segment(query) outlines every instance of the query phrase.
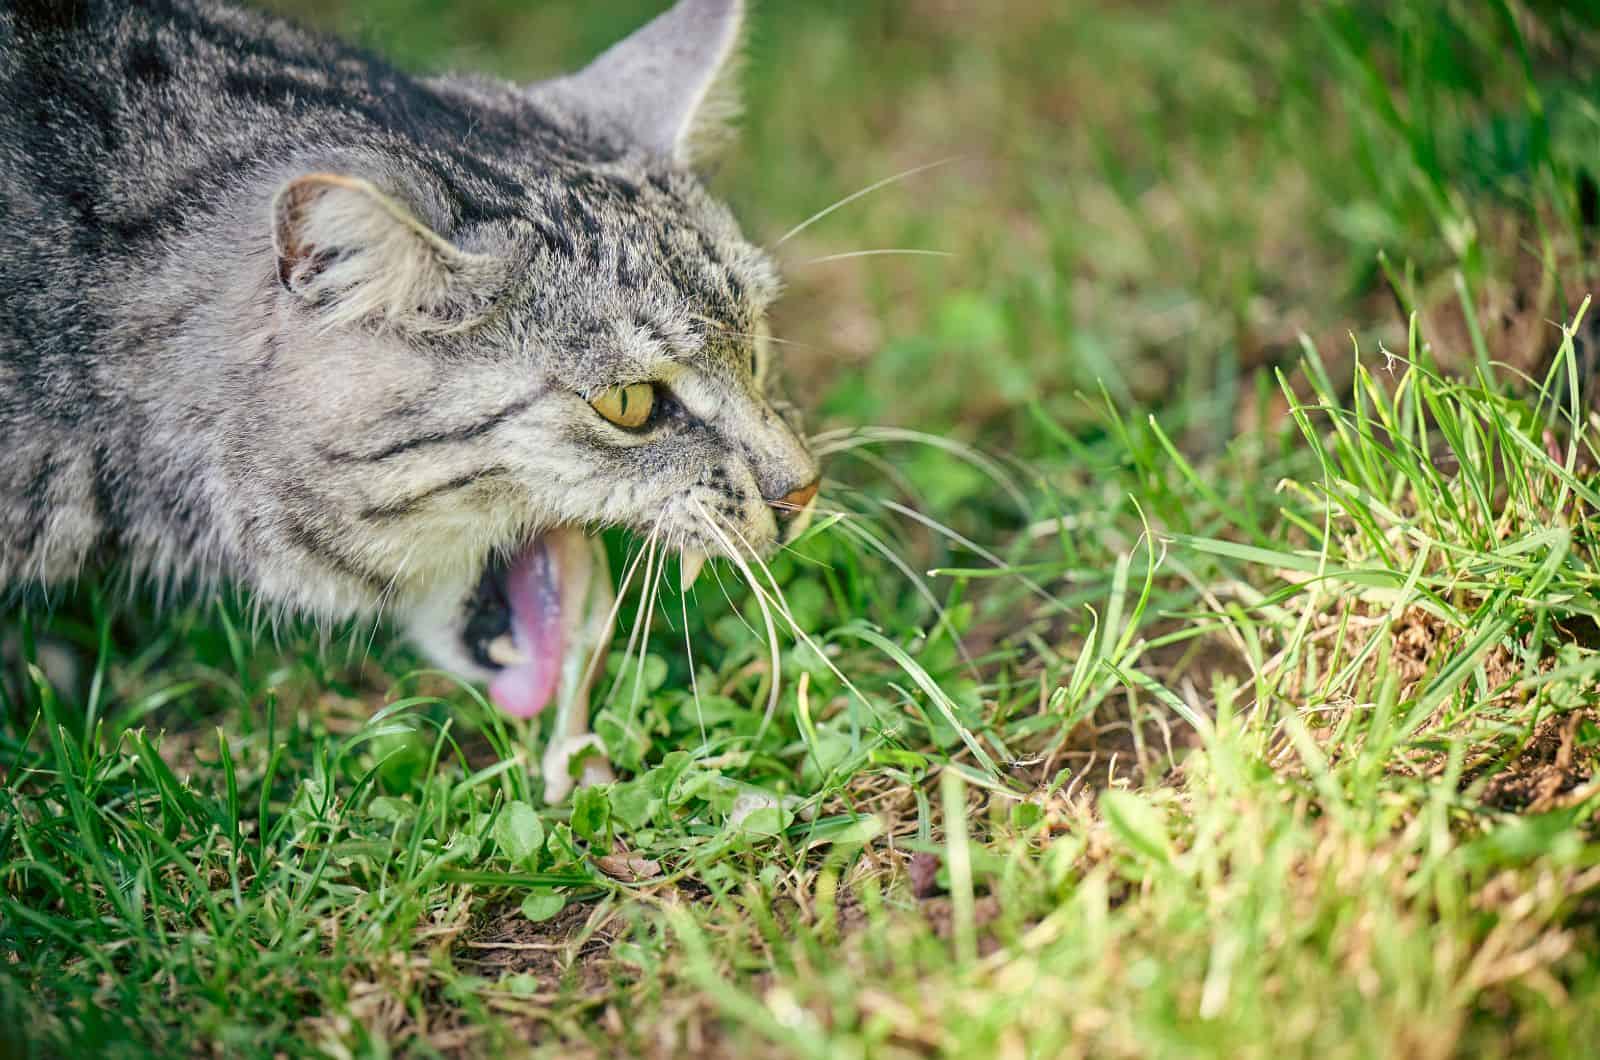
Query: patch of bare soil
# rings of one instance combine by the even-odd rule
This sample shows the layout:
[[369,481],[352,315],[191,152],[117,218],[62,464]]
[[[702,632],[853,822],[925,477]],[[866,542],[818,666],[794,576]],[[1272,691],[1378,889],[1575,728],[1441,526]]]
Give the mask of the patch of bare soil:
[[[1069,743],[1068,758],[1088,756],[1078,773],[1082,784],[1098,789],[1125,783],[1135,785],[1167,775],[1180,768],[1185,753],[1201,746],[1201,735],[1164,705],[1137,713],[1114,702],[1105,709],[1099,724],[1086,727],[1082,735]],[[1248,684],[1252,675],[1244,656],[1220,634],[1154,646],[1139,656],[1138,669],[1163,684],[1203,718],[1215,717],[1217,681],[1222,680],[1238,687]],[[1156,639],[1179,628],[1180,623],[1157,623],[1149,637]],[[1053,770],[1041,778],[1048,783],[1054,775]]]
[[[1069,793],[1091,793],[1107,787],[1140,784],[1174,774],[1187,752],[1200,746],[1200,735],[1166,706],[1145,702],[1136,706],[1123,697],[1111,697],[1061,743],[1058,730],[1048,727],[1032,739],[1012,745],[1021,757],[1008,770],[1012,779],[1041,788],[1054,782],[1063,768],[1070,768],[1073,774]],[[1253,677],[1243,653],[1223,635],[1208,635],[1146,647],[1139,656],[1136,668],[1174,692],[1202,717],[1214,717],[1218,680],[1244,687]],[[1039,635],[1069,660],[1082,648],[1068,618],[1054,619]],[[1037,658],[1017,675],[1019,685],[1056,677]],[[1182,621],[1154,622],[1145,640],[1159,640],[1184,628]],[[978,640],[984,650],[1004,644],[1007,638],[997,633],[991,641]],[[1038,711],[1045,710],[1046,690],[1055,686],[1047,680],[1041,688]]]
[[[1398,679],[1397,696],[1401,703],[1415,696],[1424,680],[1437,670],[1438,657],[1458,649],[1466,642],[1468,633],[1419,608],[1409,608],[1391,620],[1386,610],[1360,602],[1352,602],[1347,611],[1326,612],[1314,616],[1304,644],[1315,654],[1314,678],[1308,683],[1304,657],[1277,657],[1268,663],[1269,671],[1284,665],[1293,666],[1285,675],[1281,693],[1290,698],[1319,698],[1326,691],[1322,686],[1329,674],[1343,669],[1353,659],[1368,652],[1358,672],[1349,683],[1349,688],[1375,690],[1379,679],[1392,675]],[[1495,646],[1480,660],[1491,696],[1496,700],[1520,694],[1515,686],[1521,674],[1516,658],[1502,646]],[[1389,639],[1387,655],[1381,650],[1366,650],[1371,638],[1386,635]]]
[[612,982],[611,950],[620,933],[609,907],[572,902],[550,920],[532,922],[514,906],[495,909],[457,944],[457,962],[486,979],[497,982],[514,975],[528,975],[539,982],[540,992],[564,990],[598,1000],[608,992]]
[[[476,1001],[501,1019],[493,1028],[435,984],[425,992],[427,1014],[408,1028],[433,1051],[448,1057],[528,1056],[552,1035],[552,1021],[561,1012],[581,1011],[585,1017],[606,1020],[617,980],[612,950],[623,929],[611,904],[572,903],[547,921],[531,922],[515,904],[496,905],[474,916],[447,944],[454,966],[485,981],[481,988],[473,988]],[[571,1051],[572,1056],[601,1055],[593,1052]]]
[[[1000,918],[1001,908],[999,899],[991,895],[977,897],[973,906],[973,924],[979,930],[978,945],[980,956],[986,956],[1002,947],[1001,939],[982,930]],[[952,900],[947,897],[924,899],[919,908],[924,918],[937,936],[942,939],[953,938],[955,927],[955,914]]]
[[[1481,791],[1484,804],[1511,812],[1543,813],[1569,804],[1593,792],[1600,755],[1579,745],[1578,736],[1585,723],[1600,721],[1600,710],[1588,707],[1559,713],[1539,721],[1525,745],[1510,752],[1507,759],[1494,758],[1468,770],[1461,782],[1464,789],[1483,781],[1485,772],[1493,770]],[[1386,673],[1397,675],[1401,703],[1416,696],[1425,680],[1438,669],[1440,655],[1460,649],[1468,634],[1419,609],[1410,609],[1386,627],[1391,639]],[[1495,646],[1480,661],[1490,701],[1481,705],[1514,708],[1525,703],[1530,693],[1523,683],[1522,662],[1502,646]],[[1336,646],[1333,637],[1311,636],[1320,654],[1317,671],[1324,674],[1353,657],[1386,619],[1383,614],[1369,614],[1359,604],[1343,625],[1343,644]],[[1395,764],[1431,776],[1444,772],[1447,757],[1439,752],[1428,752]],[[1371,653],[1362,680],[1355,687],[1375,686],[1379,653]],[[1319,620],[1330,635],[1341,629],[1340,616],[1328,615]],[[1586,628],[1566,631],[1579,643],[1588,643],[1593,633]],[[1555,664],[1549,656],[1537,668],[1544,673]]]
[[1536,814],[1559,808],[1571,801],[1566,797],[1582,788],[1586,790],[1595,777],[1596,763],[1593,750],[1584,751],[1577,746],[1579,731],[1585,721],[1600,719],[1600,711],[1590,708],[1552,717],[1538,724],[1525,748],[1488,782],[1483,795],[1483,802],[1499,809]]

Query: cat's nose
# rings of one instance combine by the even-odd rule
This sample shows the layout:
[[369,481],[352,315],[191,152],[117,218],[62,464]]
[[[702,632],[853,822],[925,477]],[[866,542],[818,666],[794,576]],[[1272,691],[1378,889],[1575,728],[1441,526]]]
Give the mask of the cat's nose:
[[815,479],[808,484],[791,491],[778,499],[768,501],[769,506],[774,510],[780,525],[785,528],[787,538],[791,540],[805,529],[805,523],[809,522],[813,509],[813,504],[819,492],[820,479]]

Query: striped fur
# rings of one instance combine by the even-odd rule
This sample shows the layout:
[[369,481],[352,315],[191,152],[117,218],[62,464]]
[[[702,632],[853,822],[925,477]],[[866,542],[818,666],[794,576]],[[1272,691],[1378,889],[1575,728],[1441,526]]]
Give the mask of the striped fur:
[[[702,102],[722,98],[743,8],[737,0],[688,0],[579,75],[531,87],[472,78],[415,79],[366,54],[264,15],[212,0],[0,0],[0,449],[0,589],[67,584],[87,566],[119,561],[163,587],[241,583],[271,605],[326,617],[438,608],[473,585],[490,557],[552,524],[621,524],[714,552],[691,513],[711,509],[758,550],[772,547],[778,532],[767,503],[816,476],[807,447],[750,376],[750,338],[778,287],[775,271],[688,166],[714,115]],[[607,387],[648,380],[663,384],[663,412],[644,434],[623,433],[598,418],[584,399]]]

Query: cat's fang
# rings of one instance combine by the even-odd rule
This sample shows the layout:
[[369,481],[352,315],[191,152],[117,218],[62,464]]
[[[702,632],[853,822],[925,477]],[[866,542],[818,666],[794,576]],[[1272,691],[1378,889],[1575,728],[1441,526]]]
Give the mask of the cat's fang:
[[486,646],[485,653],[492,662],[503,667],[517,667],[527,665],[530,660],[528,656],[517,648],[511,634],[507,633],[496,638]]
[[802,536],[811,525],[816,513],[818,500],[815,493],[810,500],[792,519],[784,532],[783,539],[785,544],[792,543]]
[[691,549],[684,549],[680,555],[680,589],[686,592],[694,585],[707,559],[706,554],[700,551]]

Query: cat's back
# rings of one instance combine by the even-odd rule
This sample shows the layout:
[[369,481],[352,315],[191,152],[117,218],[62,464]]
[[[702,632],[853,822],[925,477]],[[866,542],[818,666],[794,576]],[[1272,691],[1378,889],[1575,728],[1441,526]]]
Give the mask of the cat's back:
[[583,148],[512,93],[489,84],[417,79],[358,49],[258,11],[213,0],[0,0],[0,225],[10,248],[0,259],[0,361],[87,348],[126,316],[126,306],[150,300],[135,278],[184,268],[180,246],[204,251],[209,234],[227,232],[227,212],[266,206],[261,193],[295,172],[326,165],[359,171],[362,157],[382,167],[418,168],[458,191],[468,211],[487,215],[516,210],[529,157],[552,161]]
[[369,155],[420,167],[489,212],[521,198],[521,183],[531,172],[560,168],[563,161],[604,155],[604,145],[573,138],[572,129],[507,86],[458,79],[417,79],[358,49],[256,10],[213,0],[0,0],[0,176],[8,192],[0,204],[7,231],[88,258],[148,259],[151,244],[170,239],[178,229],[202,225],[243,181],[325,150]]
[[74,250],[86,252],[138,254],[140,245],[163,236],[187,217],[200,216],[231,183],[276,156],[320,139],[347,145],[373,138],[382,128],[405,135],[403,98],[416,92],[414,84],[371,57],[263,14],[229,4],[181,0],[3,0],[0,4],[0,160],[13,210],[25,211],[24,224],[71,223]]

